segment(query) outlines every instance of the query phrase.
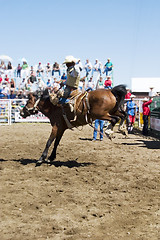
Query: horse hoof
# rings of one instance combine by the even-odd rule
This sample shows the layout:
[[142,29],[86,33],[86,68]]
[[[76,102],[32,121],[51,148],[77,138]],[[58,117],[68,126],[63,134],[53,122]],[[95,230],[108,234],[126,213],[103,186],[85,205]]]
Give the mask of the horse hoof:
[[36,166],[36,167],[41,165],[42,163],[43,162],[37,161]]
[[53,161],[48,158],[46,161],[47,163],[51,163]]

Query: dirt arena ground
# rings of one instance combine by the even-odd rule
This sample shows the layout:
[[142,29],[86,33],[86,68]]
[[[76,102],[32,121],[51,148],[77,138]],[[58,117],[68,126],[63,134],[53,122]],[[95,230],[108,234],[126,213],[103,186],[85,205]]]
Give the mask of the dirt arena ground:
[[159,164],[160,158],[160,141],[152,138],[144,138],[141,134],[135,133],[126,138],[117,132],[115,138],[112,142],[106,138],[102,141],[91,142],[93,129],[86,125],[82,130],[66,131],[57,151],[57,157],[52,165],[43,164],[39,167],[35,167],[35,163],[39,158],[43,150],[51,129],[51,125],[42,123],[43,124],[14,124],[10,126],[0,126],[0,240],[37,240],[45,239],[62,240],[81,240],[85,239],[98,240],[139,240],[156,240],[160,239],[160,191],[159,178],[160,168]]

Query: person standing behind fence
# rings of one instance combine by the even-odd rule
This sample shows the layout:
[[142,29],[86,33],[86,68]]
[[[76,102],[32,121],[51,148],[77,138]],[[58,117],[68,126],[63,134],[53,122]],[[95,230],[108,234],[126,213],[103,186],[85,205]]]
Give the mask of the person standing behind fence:
[[127,120],[128,129],[128,133],[131,133],[133,130],[133,124],[135,123],[135,119],[137,111],[137,107],[135,102],[134,101],[135,95],[132,94],[130,97],[130,99],[127,103],[127,108],[128,120],[127,118],[128,122]]
[[[96,141],[97,139],[98,126],[99,128],[100,126],[100,141],[104,140],[103,139],[103,129],[105,121],[104,120],[96,119],[95,122],[93,134],[93,141]],[[101,76],[97,83],[96,89],[100,89],[104,88],[104,84],[103,79]]]
[[149,106],[152,102],[153,98],[151,98],[148,102],[148,99],[146,98],[144,98],[142,106],[143,112],[143,128],[142,132],[144,136],[147,136],[148,134],[148,118],[150,114],[150,110]]
[[126,100],[130,99],[131,93],[129,88],[126,88],[127,92],[125,96],[125,100]]

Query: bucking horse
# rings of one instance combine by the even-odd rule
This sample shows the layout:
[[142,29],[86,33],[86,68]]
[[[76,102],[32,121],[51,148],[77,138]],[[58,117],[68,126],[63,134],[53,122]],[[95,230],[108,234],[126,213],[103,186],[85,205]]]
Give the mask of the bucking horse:
[[113,128],[117,122],[121,119],[121,123],[125,122],[126,117],[126,113],[123,109],[123,103],[125,98],[126,92],[126,85],[119,85],[111,89],[98,89],[93,91],[81,93],[76,96],[72,111],[71,108],[70,103],[66,103],[62,105],[56,104],[54,105],[51,101],[50,95],[48,90],[44,90],[39,97],[37,94],[31,93],[28,96],[28,100],[26,104],[20,112],[20,115],[24,118],[31,115],[37,114],[39,111],[49,118],[50,122],[52,126],[52,130],[49,138],[47,142],[44,150],[40,158],[37,162],[39,165],[46,160],[49,148],[55,139],[54,147],[47,161],[48,162],[52,162],[56,157],[56,151],[60,141],[66,129],[71,129],[75,127],[91,124],[96,119],[106,120],[110,121],[109,132],[110,139],[113,133]]

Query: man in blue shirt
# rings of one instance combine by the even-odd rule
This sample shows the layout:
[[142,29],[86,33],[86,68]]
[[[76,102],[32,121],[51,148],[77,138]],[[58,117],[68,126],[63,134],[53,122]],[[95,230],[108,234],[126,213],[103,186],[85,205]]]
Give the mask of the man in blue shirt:
[[133,125],[135,121],[136,111],[137,113],[137,107],[135,102],[134,101],[135,95],[132,94],[130,97],[130,99],[127,103],[127,107],[128,121],[128,125],[127,123],[128,127],[128,133],[131,133],[133,129]]
[[105,69],[103,73],[106,73],[106,76],[108,76],[108,72],[112,71],[113,67],[113,65],[111,61],[110,62],[110,58],[108,58],[107,61],[108,62],[104,65]]

